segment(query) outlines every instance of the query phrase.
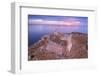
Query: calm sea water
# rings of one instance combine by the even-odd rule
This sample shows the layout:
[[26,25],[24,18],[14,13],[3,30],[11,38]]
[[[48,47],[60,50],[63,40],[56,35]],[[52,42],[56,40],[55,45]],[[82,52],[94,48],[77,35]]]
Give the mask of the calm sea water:
[[87,26],[76,26],[74,27],[70,26],[72,27],[66,26],[68,27],[64,26],[56,26],[42,25],[29,25],[28,28],[28,46],[29,46],[35,43],[39,40],[40,40],[42,36],[49,34],[51,34],[55,31],[61,32],[64,33],[75,32],[88,33],[88,29]]

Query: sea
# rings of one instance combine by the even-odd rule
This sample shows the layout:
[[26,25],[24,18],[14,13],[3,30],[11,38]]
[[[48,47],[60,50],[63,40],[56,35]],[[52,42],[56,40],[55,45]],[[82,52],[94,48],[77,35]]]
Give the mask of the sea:
[[59,25],[55,25],[57,26],[51,25],[28,25],[28,46],[30,46],[37,42],[41,39],[42,36],[52,34],[56,31],[57,32],[64,33],[77,32],[84,33],[88,34],[88,26],[83,25],[77,26],[65,26],[61,25],[63,26]]

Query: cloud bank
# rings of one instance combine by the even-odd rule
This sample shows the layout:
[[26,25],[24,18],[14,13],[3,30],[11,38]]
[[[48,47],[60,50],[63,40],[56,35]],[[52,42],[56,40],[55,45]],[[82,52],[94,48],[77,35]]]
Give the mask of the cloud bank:
[[71,20],[62,21],[50,20],[37,19],[29,19],[28,23],[31,25],[37,24],[38,25],[60,25],[71,26],[75,26],[80,25],[81,22],[80,21],[71,19]]

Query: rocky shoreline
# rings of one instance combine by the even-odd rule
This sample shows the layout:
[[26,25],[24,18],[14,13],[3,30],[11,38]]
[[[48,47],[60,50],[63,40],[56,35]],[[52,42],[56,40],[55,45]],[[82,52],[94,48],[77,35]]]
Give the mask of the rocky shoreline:
[[77,59],[84,58],[88,58],[88,38],[87,34],[77,32],[65,33],[64,34],[59,32],[55,32],[49,35],[46,35],[41,38],[41,40],[40,40],[36,43],[28,47],[28,59],[29,61],[34,60],[48,60],[63,59]]

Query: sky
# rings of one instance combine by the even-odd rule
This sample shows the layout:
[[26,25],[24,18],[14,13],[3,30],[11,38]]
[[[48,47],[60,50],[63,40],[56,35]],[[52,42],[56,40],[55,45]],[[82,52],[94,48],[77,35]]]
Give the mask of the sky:
[[30,25],[33,24],[41,24],[54,25],[62,25],[71,26],[74,25],[72,26],[77,25],[82,25],[80,26],[85,25],[87,25],[87,17],[82,17],[68,16],[53,16],[39,15],[29,15],[28,18],[28,22]]
[[56,31],[59,32],[66,33],[75,32],[88,33],[88,17],[71,16],[57,16],[53,15],[55,16],[51,15],[28,15],[28,35],[29,45],[34,43],[35,42],[39,40],[37,39],[40,39],[43,35],[52,33]]

